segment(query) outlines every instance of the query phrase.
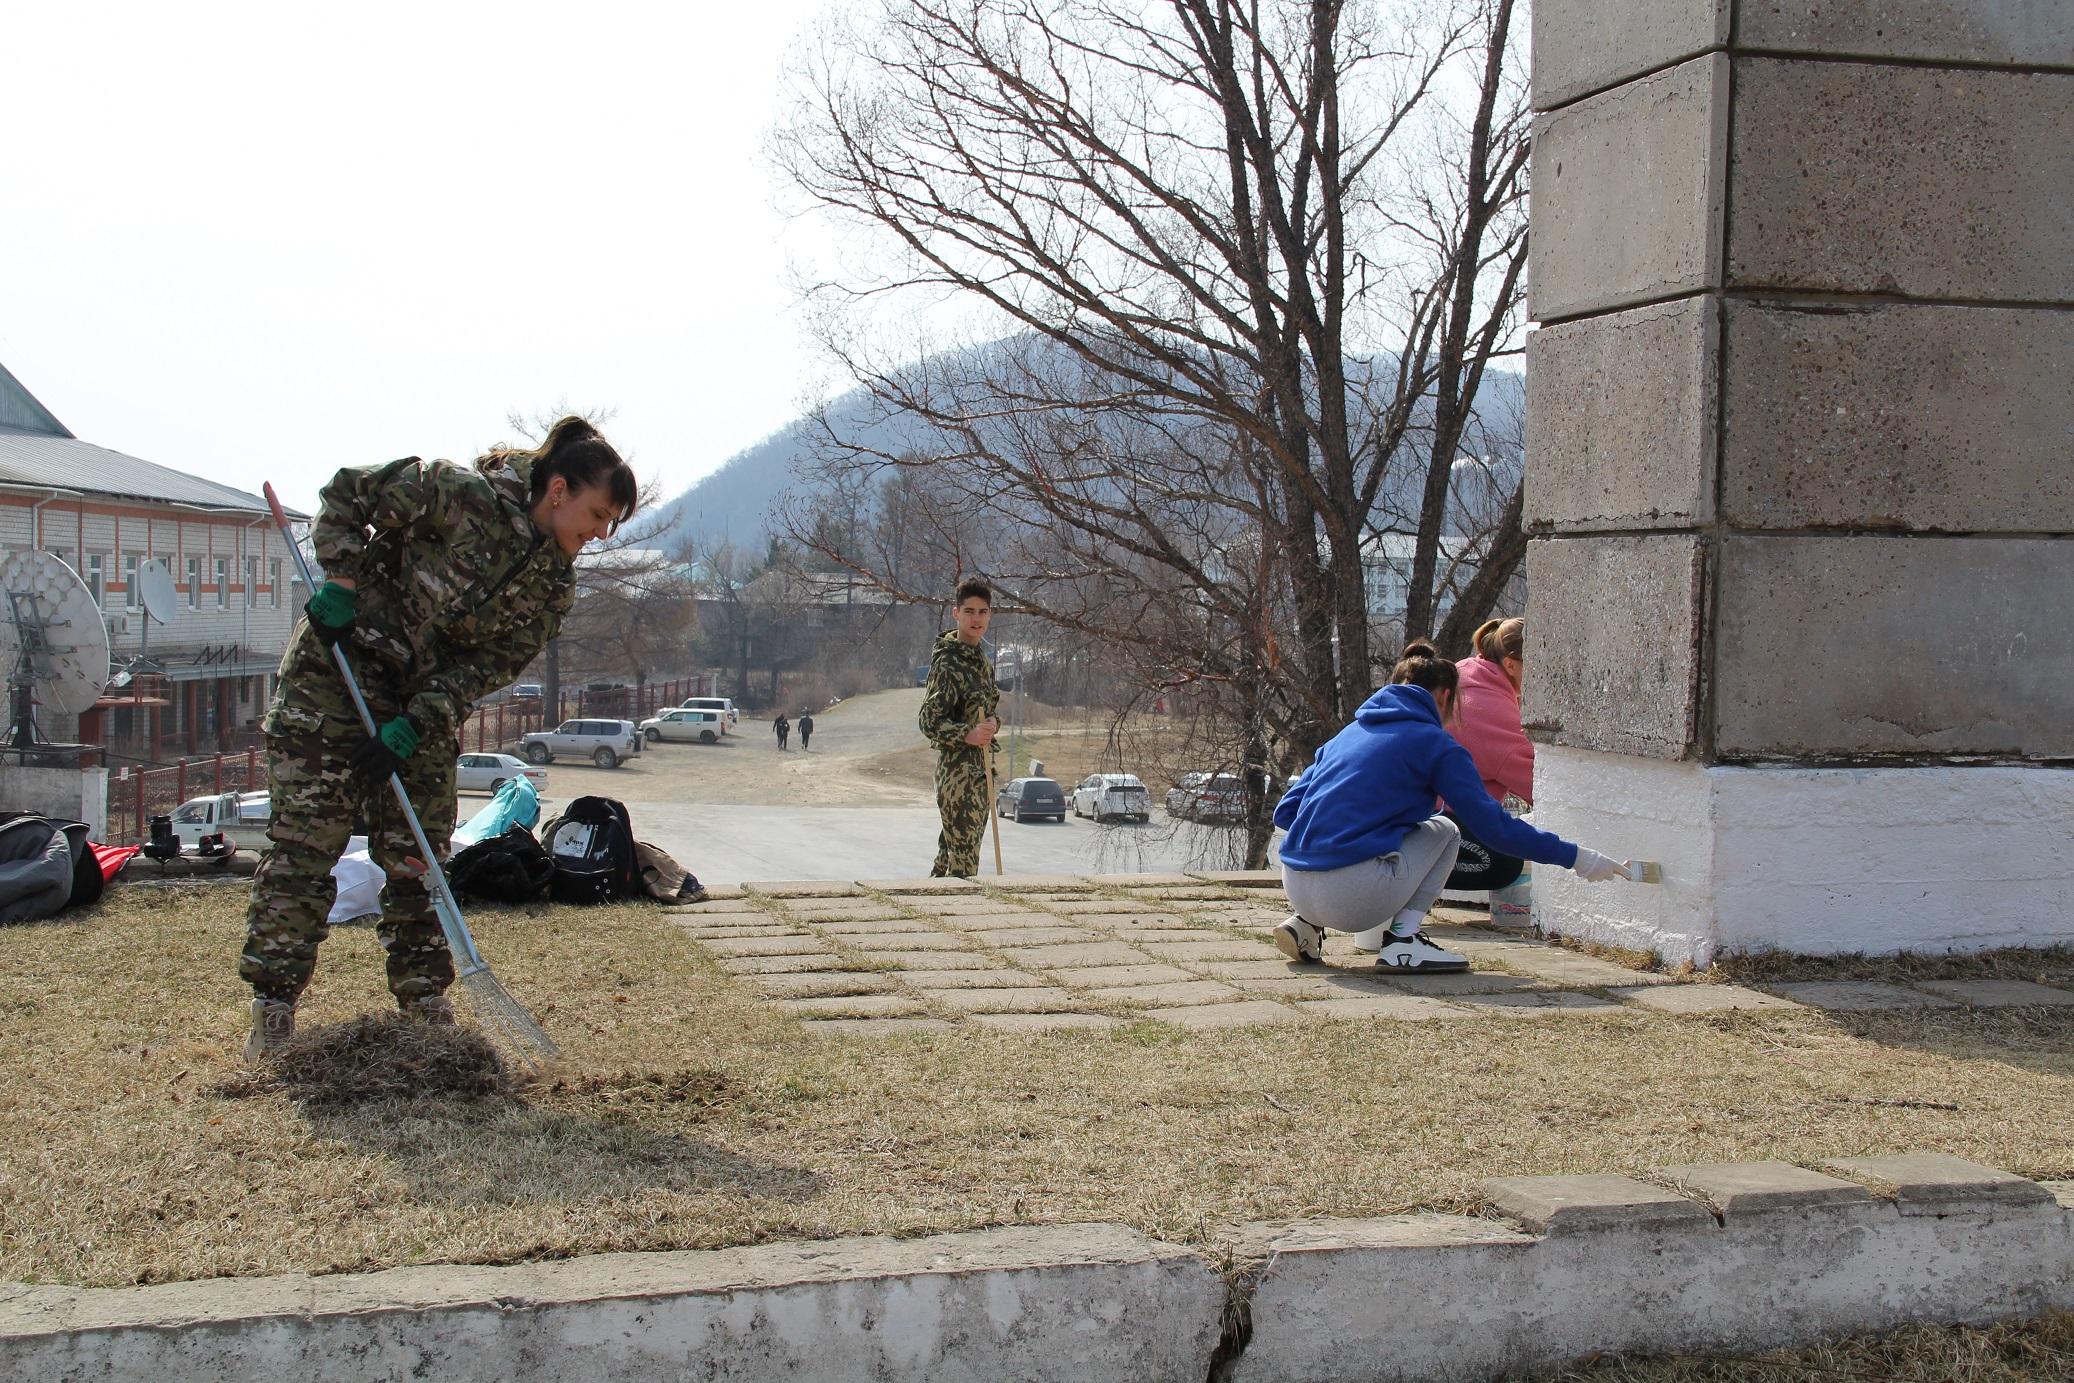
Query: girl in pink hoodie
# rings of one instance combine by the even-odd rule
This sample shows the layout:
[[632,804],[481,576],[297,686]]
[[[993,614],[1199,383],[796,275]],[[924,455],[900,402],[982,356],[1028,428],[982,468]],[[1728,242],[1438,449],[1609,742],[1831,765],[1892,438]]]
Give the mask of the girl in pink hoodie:
[[1473,635],[1474,656],[1458,662],[1459,689],[1454,722],[1449,728],[1459,743],[1470,752],[1487,792],[1502,803],[1509,794],[1531,807],[1534,750],[1523,731],[1519,692],[1522,670],[1524,619],[1516,618],[1487,620]]

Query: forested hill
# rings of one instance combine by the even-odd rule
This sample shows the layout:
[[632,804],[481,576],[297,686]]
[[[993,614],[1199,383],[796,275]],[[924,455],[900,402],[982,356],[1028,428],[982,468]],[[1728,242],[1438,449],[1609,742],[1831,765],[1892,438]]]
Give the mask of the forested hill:
[[[802,416],[738,454],[659,509],[636,520],[642,534],[671,524],[670,545],[689,539],[704,548],[725,540],[744,550],[761,553],[771,532],[774,507],[804,483],[802,463],[811,459],[817,439],[825,439],[822,420]],[[860,390],[853,390],[828,404],[826,422],[838,437],[863,439],[874,448],[896,454],[904,450],[927,450],[929,430],[922,424],[897,418],[881,420],[878,407]],[[1523,405],[1523,377],[1517,373],[1494,371],[1487,376],[1479,409],[1490,418],[1517,416]]]

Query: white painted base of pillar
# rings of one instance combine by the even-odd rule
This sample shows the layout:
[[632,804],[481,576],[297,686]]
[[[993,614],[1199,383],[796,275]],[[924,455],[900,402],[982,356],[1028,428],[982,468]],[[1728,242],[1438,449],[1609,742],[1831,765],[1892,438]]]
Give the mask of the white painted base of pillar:
[[1709,767],[1550,746],[1537,747],[1534,824],[1614,857],[1657,860],[1664,870],[1662,885],[1587,884],[1565,869],[1535,871],[1535,919],[1548,931],[1605,944],[1657,951],[1667,962],[1708,966],[1717,952],[1787,951],[1813,954],[1977,951],[2004,947],[2074,945],[2074,770],[1996,766],[1847,769]]

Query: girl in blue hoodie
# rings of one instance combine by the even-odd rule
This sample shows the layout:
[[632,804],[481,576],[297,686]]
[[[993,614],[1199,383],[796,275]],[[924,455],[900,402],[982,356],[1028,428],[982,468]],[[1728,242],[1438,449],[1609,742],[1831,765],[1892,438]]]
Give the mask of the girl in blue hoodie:
[[1275,929],[1276,948],[1291,960],[1319,962],[1326,929],[1360,933],[1390,919],[1391,932],[1378,956],[1377,968],[1413,974],[1467,971],[1469,960],[1424,937],[1420,927],[1454,866],[1461,835],[1454,823],[1435,813],[1436,799],[1443,799],[1473,834],[1496,850],[1533,861],[1570,868],[1589,882],[1603,882],[1624,872],[1619,862],[1509,817],[1486,791],[1472,757],[1443,727],[1452,718],[1458,686],[1456,666],[1423,641],[1410,644],[1387,685],[1362,705],[1353,722],[1328,742],[1282,798],[1273,817],[1287,833],[1280,848],[1285,887],[1295,914]]

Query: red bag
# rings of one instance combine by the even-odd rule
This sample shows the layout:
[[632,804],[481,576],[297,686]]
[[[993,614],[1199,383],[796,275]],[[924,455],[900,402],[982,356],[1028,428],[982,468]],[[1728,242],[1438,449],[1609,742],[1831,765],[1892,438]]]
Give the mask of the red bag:
[[102,875],[103,882],[109,882],[132,859],[140,852],[141,846],[119,847],[89,842],[89,847]]

